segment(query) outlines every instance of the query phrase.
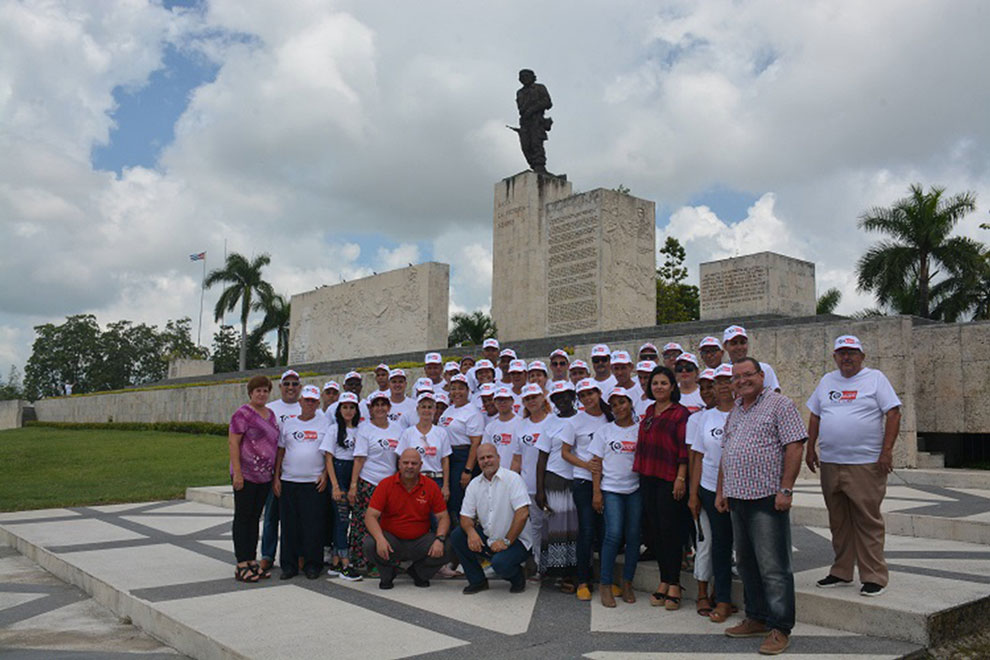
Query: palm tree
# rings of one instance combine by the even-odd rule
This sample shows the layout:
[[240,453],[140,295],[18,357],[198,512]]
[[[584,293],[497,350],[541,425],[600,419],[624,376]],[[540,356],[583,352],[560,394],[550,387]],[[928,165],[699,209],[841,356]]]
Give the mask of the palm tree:
[[227,256],[225,267],[211,271],[204,282],[207,289],[220,282],[229,284],[222,293],[215,307],[215,321],[220,321],[226,311],[234,311],[240,303],[241,335],[239,358],[239,370],[245,370],[247,358],[247,325],[249,313],[252,309],[252,298],[256,295],[263,300],[267,296],[275,295],[271,285],[262,279],[261,269],[270,263],[269,254],[261,254],[249,262],[245,257],[237,253],[232,253]]
[[816,314],[821,315],[832,314],[840,301],[842,296],[841,291],[837,288],[832,287],[825,292],[817,299],[816,310]]
[[497,333],[497,328],[491,317],[479,309],[469,314],[461,313],[454,314],[451,318],[453,326],[448,339],[448,346],[480,345],[488,338],[495,337]]
[[891,236],[894,240],[883,240],[871,247],[858,263],[858,290],[873,292],[881,306],[889,306],[904,295],[913,280],[917,285],[917,298],[912,312],[927,318],[931,318],[931,289],[936,278],[944,269],[947,277],[971,272],[979,259],[979,243],[969,238],[948,236],[959,219],[975,209],[975,196],[969,192],[944,198],[944,188],[932,186],[927,194],[920,184],[910,186],[910,195],[888,208],[876,207],[861,216],[858,224],[861,229],[880,232]]
[[282,295],[273,293],[269,295],[262,294],[261,299],[252,304],[252,310],[257,311],[263,311],[265,315],[261,323],[253,332],[263,335],[273,330],[276,330],[276,364],[285,366],[288,362],[289,344],[288,346],[291,303]]
[[933,286],[932,291],[933,298],[938,301],[933,311],[933,315],[946,321],[955,321],[971,313],[973,320],[990,320],[990,248],[981,245],[978,263],[963,272],[953,273],[953,276]]

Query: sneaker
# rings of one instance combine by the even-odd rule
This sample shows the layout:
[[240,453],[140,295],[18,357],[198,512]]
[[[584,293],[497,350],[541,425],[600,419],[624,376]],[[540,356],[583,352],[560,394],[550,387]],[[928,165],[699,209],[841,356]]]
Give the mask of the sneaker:
[[360,581],[363,579],[361,574],[355,569],[353,565],[347,565],[340,569],[339,575],[343,580],[352,581]]
[[326,574],[331,577],[336,577],[341,576],[343,570],[340,564],[330,564]]
[[462,592],[467,595],[472,595],[488,589],[489,588],[489,584],[487,580],[485,580],[477,584],[470,584],[463,589]]
[[879,596],[885,592],[885,587],[876,583],[868,582],[864,582],[860,590],[860,595],[863,596],[870,597]]
[[843,586],[847,586],[851,584],[851,580],[844,580],[834,575],[830,574],[824,578],[817,581],[816,586],[820,588],[831,588]]
[[725,634],[730,637],[737,638],[763,636],[767,634],[768,630],[765,624],[761,622],[747,618],[735,626],[725,629]]
[[776,629],[772,629],[766,636],[759,649],[759,653],[763,655],[776,655],[781,653],[789,647],[789,636]]
[[509,592],[512,594],[521,593],[525,591],[526,587],[526,579],[519,579],[519,580],[511,584]]

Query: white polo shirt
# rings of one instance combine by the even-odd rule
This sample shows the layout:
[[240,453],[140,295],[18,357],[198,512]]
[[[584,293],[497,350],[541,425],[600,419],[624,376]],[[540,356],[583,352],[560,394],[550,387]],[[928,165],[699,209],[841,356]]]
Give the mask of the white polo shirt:
[[[530,497],[521,476],[505,467],[500,467],[489,481],[483,474],[476,477],[469,483],[464,495],[460,515],[470,518],[477,518],[486,536],[492,541],[506,538],[516,511],[523,506],[529,507]],[[532,548],[530,522],[528,519],[518,539],[528,550]]]

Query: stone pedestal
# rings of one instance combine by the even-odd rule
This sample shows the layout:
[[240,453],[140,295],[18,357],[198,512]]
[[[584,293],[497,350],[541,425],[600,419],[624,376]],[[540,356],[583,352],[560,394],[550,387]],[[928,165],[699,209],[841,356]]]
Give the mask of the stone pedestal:
[[183,359],[174,359],[169,362],[168,371],[168,379],[172,379],[210,375],[214,374],[213,360]]
[[733,317],[766,314],[775,314],[797,317],[814,315],[816,311],[815,268],[813,263],[770,252],[762,252],[753,254],[700,264],[700,320],[729,319]]
[[496,183],[494,203],[492,314],[502,342],[581,332],[645,326],[655,323],[655,203],[604,188],[571,195],[571,184],[562,179],[527,171]]

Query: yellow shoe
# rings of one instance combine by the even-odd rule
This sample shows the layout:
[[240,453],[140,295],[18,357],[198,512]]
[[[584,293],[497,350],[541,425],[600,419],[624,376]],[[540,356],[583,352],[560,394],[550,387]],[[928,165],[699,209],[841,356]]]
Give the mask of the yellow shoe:
[[623,593],[622,587],[618,585],[612,583],[611,588],[612,594],[615,596],[621,596]]
[[589,586],[586,584],[582,584],[577,587],[576,594],[578,601],[591,601],[591,592]]

